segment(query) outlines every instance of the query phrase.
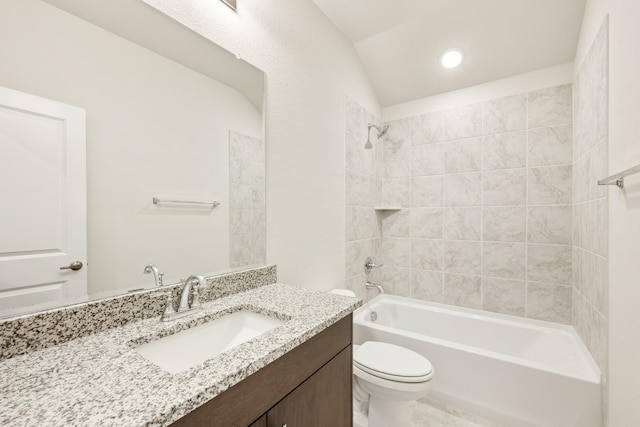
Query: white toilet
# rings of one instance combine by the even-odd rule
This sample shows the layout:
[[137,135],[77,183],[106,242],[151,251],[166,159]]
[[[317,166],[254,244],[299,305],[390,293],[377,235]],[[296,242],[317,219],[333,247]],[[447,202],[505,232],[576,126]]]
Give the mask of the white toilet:
[[[373,341],[368,341],[360,345],[353,345],[353,395],[357,404],[368,403],[368,427],[398,427],[410,426],[410,410],[409,403],[426,395],[431,387],[434,370],[430,362],[423,356],[413,351],[403,347],[388,343]],[[333,289],[329,293],[355,297],[352,291],[344,289]],[[361,409],[356,406],[356,411]]]
[[368,341],[360,345],[355,345],[353,353],[354,393],[355,400],[360,402],[368,400],[368,427],[410,426],[410,412],[409,403],[426,395],[431,388],[434,371],[430,362],[419,354],[403,347],[387,343],[372,341]]

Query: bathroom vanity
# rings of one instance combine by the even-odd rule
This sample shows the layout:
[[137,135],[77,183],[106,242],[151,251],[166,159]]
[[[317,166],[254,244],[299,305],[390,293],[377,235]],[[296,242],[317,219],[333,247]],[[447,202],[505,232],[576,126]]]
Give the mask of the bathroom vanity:
[[[157,316],[82,337],[0,361],[0,378],[4,387],[0,399],[0,426],[177,426],[306,426],[351,426],[352,312],[361,304],[361,300],[275,283],[235,293],[203,303],[203,312],[171,322],[161,322]],[[175,373],[168,372],[144,357],[136,349],[144,344],[221,318],[239,311],[248,311],[280,320],[283,324],[252,339],[225,351],[191,368]],[[9,343],[6,322],[3,331],[3,343]]]

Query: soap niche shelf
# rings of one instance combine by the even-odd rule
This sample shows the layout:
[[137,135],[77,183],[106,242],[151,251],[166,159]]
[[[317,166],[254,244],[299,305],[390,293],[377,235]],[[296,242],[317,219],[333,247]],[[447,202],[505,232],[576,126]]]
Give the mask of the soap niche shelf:
[[376,206],[374,207],[375,211],[397,211],[402,210],[402,207],[400,206]]

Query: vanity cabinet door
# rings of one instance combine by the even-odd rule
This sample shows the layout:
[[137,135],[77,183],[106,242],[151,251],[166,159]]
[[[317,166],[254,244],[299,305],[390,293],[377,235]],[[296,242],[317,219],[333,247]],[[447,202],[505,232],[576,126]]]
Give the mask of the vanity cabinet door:
[[352,378],[352,347],[348,346],[275,406],[267,414],[267,427],[352,427],[352,400],[351,396]]

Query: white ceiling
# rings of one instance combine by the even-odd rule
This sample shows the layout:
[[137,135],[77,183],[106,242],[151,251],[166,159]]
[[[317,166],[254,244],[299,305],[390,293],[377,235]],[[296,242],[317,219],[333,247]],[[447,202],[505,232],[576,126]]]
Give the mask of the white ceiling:
[[[312,0],[353,44],[363,63],[383,107],[389,106],[490,81],[573,61],[586,0]],[[465,52],[465,61],[458,69],[446,70],[439,65],[439,56],[450,47],[459,47]]]

